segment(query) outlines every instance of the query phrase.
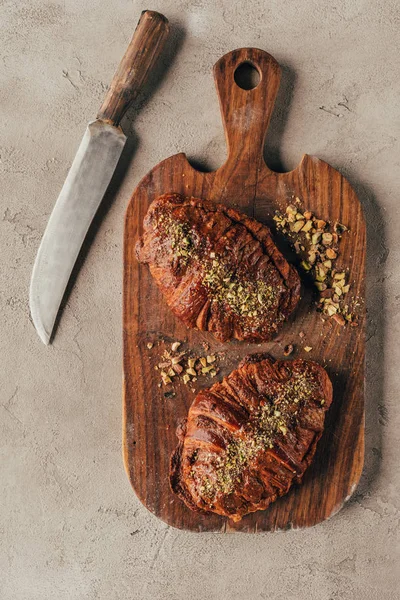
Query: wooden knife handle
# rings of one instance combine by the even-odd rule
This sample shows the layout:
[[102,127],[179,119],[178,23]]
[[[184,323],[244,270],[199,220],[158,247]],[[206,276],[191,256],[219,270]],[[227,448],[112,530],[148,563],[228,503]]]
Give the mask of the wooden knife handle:
[[161,14],[154,11],[147,10],[142,12],[141,16],[131,41],[110,85],[108,92],[96,118],[108,121],[115,125],[119,124],[128,107],[138,94],[161,52],[169,32],[168,20]]

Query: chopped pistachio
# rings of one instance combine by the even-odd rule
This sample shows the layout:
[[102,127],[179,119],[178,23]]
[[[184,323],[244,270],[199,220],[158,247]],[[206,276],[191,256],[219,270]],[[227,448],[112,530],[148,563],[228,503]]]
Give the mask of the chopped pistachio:
[[336,252],[331,248],[327,248],[326,252],[326,256],[330,259],[335,259],[337,256]]
[[193,368],[196,362],[196,359],[194,358],[189,358],[188,361],[188,366],[189,368]]
[[333,316],[337,311],[337,309],[333,304],[329,304],[326,309],[326,311],[329,316]]
[[178,364],[173,364],[172,369],[173,367],[174,372],[179,375],[183,372],[183,368],[182,365]]
[[206,358],[207,363],[211,364],[211,363],[215,362],[216,358],[215,355],[208,355]]
[[202,357],[198,360],[200,360],[200,365],[201,363],[202,367],[206,367],[207,365],[207,361],[205,357]]
[[334,225],[334,231],[337,233],[341,234],[349,229],[344,225],[338,222],[337,221]]
[[149,342],[148,344],[147,342],[147,347],[150,351],[153,347],[153,343]]
[[196,370],[195,372],[194,368],[190,367],[191,368],[186,369],[186,373],[190,375],[195,376],[197,375]]
[[171,377],[175,377],[176,373],[173,369],[174,368],[170,368],[168,371],[168,376]]
[[344,286],[343,285],[342,290],[344,294],[348,293],[349,289],[350,289],[350,285],[348,284]]
[[172,382],[171,378],[167,375],[166,374],[163,378],[162,376],[162,380],[164,384],[165,385],[166,385],[170,383],[172,383]]
[[207,374],[211,371],[215,369],[214,368],[212,364],[211,366],[203,367],[201,370],[201,371],[203,374]]
[[312,222],[310,219],[308,222],[307,220],[302,229],[302,232],[309,232],[312,227]]
[[312,218],[312,213],[309,211],[305,211],[304,213],[304,217],[308,220]]
[[305,223],[304,220],[298,220],[290,227],[291,231],[297,233],[302,229]]
[[294,214],[294,216],[297,212],[297,207],[296,207],[293,205],[289,205],[286,209],[286,213],[290,214]]
[[333,320],[335,320],[340,326],[344,326],[345,324],[345,320],[343,316],[338,313],[337,313],[332,316]]
[[170,366],[170,362],[160,362],[158,365],[159,368],[162,369],[168,368]]
[[323,262],[323,265],[329,269],[333,268],[332,267],[332,262],[331,260],[327,260]]
[[333,237],[331,233],[323,233],[322,236],[322,243],[325,245],[329,245],[332,243],[333,239]]
[[341,296],[342,294],[342,289],[340,287],[336,286],[335,285],[334,290],[337,295],[337,296]]
[[316,260],[316,252],[312,251],[311,250],[308,254],[308,261],[310,264],[314,264]]
[[309,346],[305,346],[307,347],[304,347],[304,349],[306,352],[310,352],[312,349],[313,348]]
[[216,370],[212,370],[210,373],[211,377],[215,377],[217,375],[217,371]]
[[287,427],[286,427],[282,425],[280,427],[279,425],[279,430],[284,434],[282,435],[286,435],[288,430]]
[[179,348],[181,346],[181,342],[174,342],[171,346],[172,351],[176,352]]
[[317,228],[320,229],[324,229],[326,225],[326,221],[325,221],[321,219],[317,219],[316,222]]
[[283,352],[284,356],[288,356],[293,353],[294,347],[292,344],[286,345]]
[[337,273],[334,275],[334,279],[336,280],[340,280],[345,278],[345,272],[340,272],[342,273]]
[[317,245],[319,241],[321,238],[321,233],[317,232],[312,235],[312,244]]
[[183,381],[186,385],[190,380],[190,376],[186,374],[184,374],[183,377]]
[[300,264],[303,269],[307,271],[310,271],[311,267],[312,268],[310,264],[306,261],[305,260],[300,263]]
[[327,289],[327,285],[323,282],[316,281],[314,284],[320,292],[322,292]]

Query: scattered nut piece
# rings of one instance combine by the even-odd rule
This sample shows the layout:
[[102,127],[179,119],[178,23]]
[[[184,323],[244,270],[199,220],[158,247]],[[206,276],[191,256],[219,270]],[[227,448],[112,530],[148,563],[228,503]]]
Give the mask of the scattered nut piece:
[[304,214],[304,218],[305,216],[306,220],[310,220],[312,217],[312,212],[308,211],[305,211]]
[[329,245],[332,243],[333,239],[333,237],[331,233],[323,233],[322,236],[322,243],[325,245]]
[[299,331],[299,336],[300,338],[304,338],[305,336],[305,334],[302,330],[300,333]]
[[195,368],[189,367],[191,368],[186,369],[186,373],[190,375],[195,376],[197,375],[197,372],[193,369]]
[[195,366],[196,360],[197,359],[191,358],[188,359],[188,364],[189,368],[193,368]]
[[291,224],[290,230],[293,232],[298,233],[303,227],[305,223],[304,220],[297,220],[292,226]]
[[335,259],[337,256],[336,252],[331,248],[327,248],[326,252],[326,256],[330,259]]
[[337,221],[334,225],[334,229],[335,233],[337,233],[341,234],[349,229],[344,225],[338,222]]
[[301,231],[307,233],[305,232],[309,232],[313,225],[313,224],[311,220],[308,220],[304,225]]
[[306,352],[310,352],[312,349],[313,348],[309,346],[305,346],[307,347],[304,347],[304,349]]
[[313,234],[311,240],[312,240],[312,244],[317,245],[319,241],[321,238],[321,233],[318,232]]
[[288,356],[293,353],[294,348],[295,347],[291,344],[287,345],[286,345],[283,352],[284,356]]
[[199,360],[202,367],[206,367],[207,365],[207,361],[205,357],[201,357]]
[[206,358],[207,363],[212,364],[210,363],[214,363],[216,359],[215,355],[208,355]]
[[186,374],[183,377],[183,381],[185,385],[190,381],[190,376]]
[[332,316],[337,313],[337,308],[331,303],[327,306],[326,310],[326,314],[327,312],[328,316]]
[[343,316],[341,314],[337,313],[332,316],[332,319],[341,326],[344,326],[345,324],[345,320]]
[[181,346],[181,342],[174,342],[171,346],[172,351],[176,352],[179,348]]
[[149,342],[148,344],[147,342],[147,347],[150,351],[153,347],[153,343]]
[[320,229],[324,229],[326,225],[326,221],[325,221],[321,219],[317,219],[316,222],[317,228]]

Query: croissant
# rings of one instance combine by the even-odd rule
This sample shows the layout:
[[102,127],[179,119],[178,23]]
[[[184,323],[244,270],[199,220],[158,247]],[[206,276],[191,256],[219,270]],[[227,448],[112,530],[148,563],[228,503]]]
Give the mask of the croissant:
[[296,307],[300,297],[300,280],[296,270],[290,266],[273,242],[269,228],[253,219],[227,206],[195,198],[186,198],[177,194],[165,194],[152,202],[144,220],[144,231],[135,248],[138,260],[149,265],[150,271],[173,313],[189,327],[211,332],[221,342],[234,339],[259,342],[271,339]]
[[170,485],[172,489],[191,510],[217,513],[238,522],[246,514],[267,508],[270,503],[287,493],[294,483],[300,483],[304,473],[312,461],[324,427],[325,414],[332,401],[332,386],[326,371],[316,362],[301,360],[275,362],[269,355],[259,354],[248,357],[231,373],[220,382],[198,393],[189,410],[188,417],[177,429],[179,443],[171,459]]

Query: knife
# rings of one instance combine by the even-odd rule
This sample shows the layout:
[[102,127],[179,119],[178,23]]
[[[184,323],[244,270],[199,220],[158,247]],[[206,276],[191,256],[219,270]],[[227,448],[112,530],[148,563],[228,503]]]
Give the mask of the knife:
[[32,274],[30,288],[30,310],[33,323],[41,339],[45,344],[49,343],[61,302],[73,268],[90,225],[113,175],[125,144],[126,138],[119,124],[128,107],[136,97],[161,52],[169,31],[168,21],[162,14],[152,11],[143,11],[129,46],[118,68],[95,121],[89,123],[45,230],[36,258]]

